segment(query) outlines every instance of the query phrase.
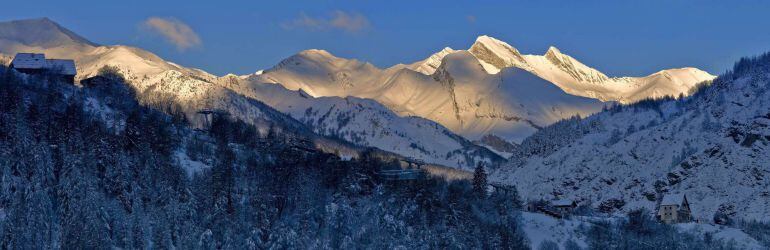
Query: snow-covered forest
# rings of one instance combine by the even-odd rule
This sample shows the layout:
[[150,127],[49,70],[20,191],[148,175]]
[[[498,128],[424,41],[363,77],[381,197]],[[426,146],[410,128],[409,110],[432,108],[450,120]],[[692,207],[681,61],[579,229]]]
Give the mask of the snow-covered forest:
[[[297,135],[271,132],[262,138],[252,125],[228,119],[215,119],[210,133],[191,130],[182,114],[169,115],[156,108],[140,105],[129,87],[118,81],[84,89],[49,81],[44,77],[23,77],[3,67],[0,76],[0,224],[0,244],[5,248],[181,248],[185,249],[296,248],[390,248],[398,246],[428,248],[520,248],[527,245],[527,241],[517,226],[517,211],[512,209],[514,197],[496,197],[495,201],[478,198],[468,181],[445,182],[439,179],[432,179],[410,185],[386,185],[375,178],[374,171],[387,163],[374,156],[363,156],[349,161],[305,146]],[[192,165],[179,159],[179,155],[204,167],[191,171],[183,167]]]
[[[676,249],[730,249],[721,238],[681,232],[672,226],[660,224],[643,211],[631,211],[628,216],[581,224],[575,234],[559,239],[545,239],[531,246],[531,224],[522,222],[522,202],[516,192],[486,190],[486,173],[478,172],[473,180],[446,181],[438,177],[407,183],[389,183],[377,178],[376,171],[391,164],[372,150],[363,150],[360,157],[348,160],[312,148],[302,134],[275,127],[263,136],[251,125],[225,117],[214,119],[208,131],[191,130],[187,116],[170,106],[141,105],[135,92],[112,70],[102,70],[107,82],[81,88],[51,81],[44,76],[24,76],[3,67],[0,71],[0,243],[3,248],[182,248],[186,249],[345,248],[431,248],[556,249],[603,248],[607,246],[636,249],[653,249],[674,244]],[[750,225],[767,241],[768,226],[761,223]]]

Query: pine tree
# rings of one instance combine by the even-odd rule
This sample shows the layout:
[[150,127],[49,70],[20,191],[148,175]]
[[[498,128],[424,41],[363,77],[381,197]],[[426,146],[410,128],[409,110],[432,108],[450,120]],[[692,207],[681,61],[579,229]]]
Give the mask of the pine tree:
[[479,162],[476,167],[474,172],[473,185],[473,189],[475,193],[482,197],[485,197],[487,184],[487,174],[484,168],[484,166],[483,162]]

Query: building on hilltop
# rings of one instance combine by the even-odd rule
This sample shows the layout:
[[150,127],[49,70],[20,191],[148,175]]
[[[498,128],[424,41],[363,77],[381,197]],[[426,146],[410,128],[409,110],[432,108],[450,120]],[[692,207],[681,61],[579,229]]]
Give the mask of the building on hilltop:
[[658,218],[664,223],[668,224],[679,223],[683,223],[692,221],[692,215],[689,202],[685,194],[669,194],[664,197],[659,207],[658,212]]
[[21,73],[33,75],[48,74],[59,77],[63,81],[74,85],[74,80],[77,73],[75,62],[69,59],[46,59],[44,54],[32,53],[17,53],[10,65],[11,68]]

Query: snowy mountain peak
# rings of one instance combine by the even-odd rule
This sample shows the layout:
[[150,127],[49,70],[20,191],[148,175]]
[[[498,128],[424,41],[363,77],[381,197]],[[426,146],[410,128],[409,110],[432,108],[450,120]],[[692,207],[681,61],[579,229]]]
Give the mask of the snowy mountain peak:
[[7,45],[14,46],[13,43],[17,43],[20,45],[47,48],[62,46],[99,46],[91,42],[47,18],[38,18],[36,19],[29,19],[4,22],[0,22],[0,41],[5,41],[0,44],[0,48],[6,47]]
[[434,74],[434,79],[440,79],[450,75],[453,78],[460,78],[465,79],[468,81],[473,81],[473,79],[482,79],[487,73],[484,68],[472,54],[466,51],[456,51],[456,52],[448,54],[444,56],[439,67],[436,70]]
[[552,55],[560,55],[562,54],[560,50],[554,46],[549,46],[549,47],[545,55],[545,56]]
[[471,46],[486,46],[491,48],[498,47],[502,47],[518,52],[514,47],[505,42],[490,36],[484,35],[480,35],[482,36],[477,37],[473,45]]
[[524,69],[530,69],[526,61],[520,52],[515,48],[507,43],[489,36],[483,35],[478,37],[474,43],[468,51],[472,53],[482,64],[487,72],[491,74],[497,73],[502,69],[508,67],[518,67]]
[[446,47],[440,51],[433,54],[428,58],[422,61],[417,62],[407,66],[408,68],[426,75],[430,75],[434,73],[439,66],[440,66],[443,59],[446,55],[453,53],[457,51],[449,47]]
[[283,60],[277,65],[270,69],[263,71],[263,73],[272,72],[283,70],[302,72],[307,74],[324,75],[331,71],[337,71],[346,70],[350,67],[354,68],[365,64],[353,59],[346,59],[337,57],[325,50],[317,49],[308,49],[300,52]]
[[309,50],[304,50],[298,53],[299,55],[314,56],[314,55],[319,56],[328,57],[332,57],[337,58],[329,52],[325,50],[321,49],[307,49]]
[[319,49],[309,49],[300,52],[295,55],[288,58],[278,65],[287,66],[284,64],[290,63],[296,66],[303,67],[307,67],[307,65],[301,66],[303,64],[308,64],[331,69],[348,70],[361,67],[376,68],[368,62],[364,62],[354,59],[350,59],[338,57],[325,50]]
[[312,61],[318,63],[328,63],[341,60],[342,59],[335,56],[329,52],[325,50],[317,49],[307,49],[309,50],[304,50],[287,59],[288,60],[293,60]]

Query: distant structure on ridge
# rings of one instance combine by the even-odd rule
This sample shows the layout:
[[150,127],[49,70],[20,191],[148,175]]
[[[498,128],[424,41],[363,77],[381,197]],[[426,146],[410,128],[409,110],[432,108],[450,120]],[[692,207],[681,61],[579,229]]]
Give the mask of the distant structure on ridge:
[[10,65],[10,67],[21,73],[33,75],[46,74],[50,74],[54,76],[57,76],[63,81],[74,85],[74,80],[77,73],[75,63],[73,60],[67,59],[46,59],[45,54],[31,53],[17,53]]

